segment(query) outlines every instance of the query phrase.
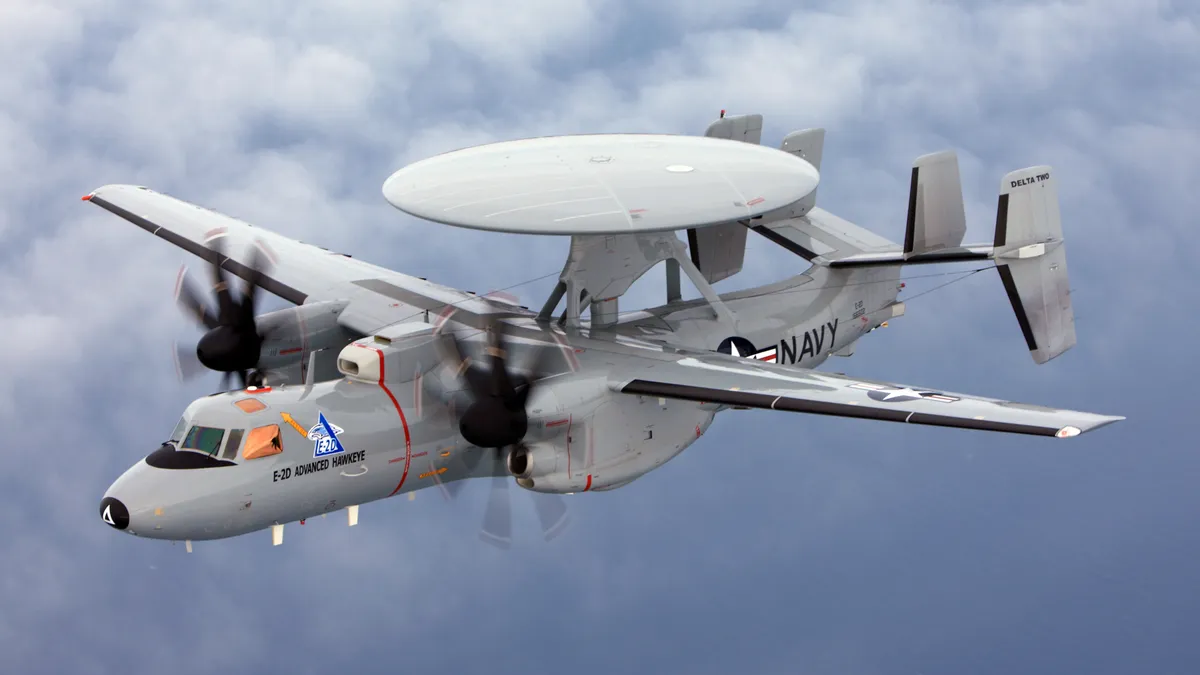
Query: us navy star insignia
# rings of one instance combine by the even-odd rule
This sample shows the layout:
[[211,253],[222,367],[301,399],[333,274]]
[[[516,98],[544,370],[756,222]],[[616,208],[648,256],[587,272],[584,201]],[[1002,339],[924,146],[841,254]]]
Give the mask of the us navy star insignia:
[[868,391],[868,397],[877,401],[893,403],[905,402],[923,399],[944,403],[948,403],[960,400],[956,397],[949,396],[937,392],[916,390],[910,387],[899,388],[866,383],[855,383],[848,386],[852,388]]

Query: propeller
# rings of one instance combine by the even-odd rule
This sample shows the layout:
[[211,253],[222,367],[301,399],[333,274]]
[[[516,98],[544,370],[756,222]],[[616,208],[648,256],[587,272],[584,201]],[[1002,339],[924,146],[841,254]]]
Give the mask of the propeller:
[[466,356],[457,338],[449,331],[441,333],[442,353],[463,382],[470,401],[458,417],[459,431],[466,441],[478,447],[495,449],[499,456],[504,448],[520,444],[528,430],[527,402],[538,382],[554,374],[549,369],[550,362],[558,353],[558,349],[541,345],[532,348],[532,356],[523,370],[528,376],[510,371],[505,334],[507,324],[493,320],[484,329],[487,337],[484,352],[486,367]]
[[[496,461],[504,463],[506,448],[510,451],[521,445],[529,427],[526,404],[539,382],[555,374],[550,367],[553,360],[561,357],[558,348],[541,345],[534,346],[524,368],[514,373],[509,367],[509,351],[506,338],[507,323],[492,320],[485,326],[486,340],[481,359],[476,362],[464,354],[462,346],[451,331],[442,332],[442,354],[463,382],[469,401],[457,416],[460,434],[469,444],[493,450]],[[480,535],[483,541],[504,549],[511,547],[512,521],[509,487],[514,481],[509,477],[493,477]],[[557,494],[529,493],[533,499],[545,541],[549,541],[562,533],[570,522],[565,501]],[[458,493],[456,482],[442,486],[447,497],[452,498]],[[474,464],[478,464],[485,452],[475,455]]]
[[249,271],[242,292],[235,298],[221,264],[229,260],[221,248],[221,238],[216,238],[208,245],[212,253],[212,293],[215,298],[215,312],[206,302],[189,280],[186,268],[181,269],[176,286],[176,299],[181,309],[206,330],[193,351],[175,345],[175,361],[178,375],[184,380],[193,378],[205,368],[223,373],[222,388],[228,388],[228,380],[236,373],[243,387],[262,383],[262,375],[256,370],[265,335],[260,332],[256,323],[255,308],[258,292],[267,258],[258,246],[252,247],[247,267]]
[[[502,549],[510,549],[512,542],[512,515],[510,491],[513,479],[496,475],[490,479],[490,488],[479,535],[481,541]],[[548,542],[565,532],[571,522],[566,502],[559,494],[539,493],[523,490],[531,499],[538,518],[544,540]],[[435,478],[447,500],[455,500],[466,482],[462,480],[444,483]]]

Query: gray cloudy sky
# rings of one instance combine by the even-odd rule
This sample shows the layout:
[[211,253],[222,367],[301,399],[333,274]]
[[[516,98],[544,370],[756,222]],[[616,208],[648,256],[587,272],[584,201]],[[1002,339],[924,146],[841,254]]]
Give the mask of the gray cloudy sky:
[[[240,2],[15,0],[0,5],[0,315],[4,316],[0,390],[6,471],[0,473],[0,671],[8,673],[458,672],[849,673],[1195,673],[1200,666],[1200,461],[1194,436],[1200,197],[1200,14],[1193,3],[1137,0],[1062,3],[828,2],[759,2],[571,0],[465,0]],[[808,125],[828,128],[820,203],[893,239],[900,236],[911,159],[949,146],[959,150],[972,239],[989,239],[999,176],[1038,163],[1058,170],[1080,345],[1044,367],[1033,365],[994,273],[982,273],[911,303],[909,313],[830,368],[917,384],[1128,416],[1126,423],[1068,442],[757,412],[728,413],[685,455],[625,489],[570,498],[574,527],[549,545],[540,541],[528,496],[514,493],[516,546],[502,553],[477,541],[486,485],[449,504],[435,493],[364,506],[359,528],[333,517],[289,528],[285,546],[272,548],[265,533],[197,546],[195,550],[118,535],[102,525],[94,509],[107,485],[169,432],[185,404],[215,386],[216,376],[183,387],[174,380],[170,341],[196,338],[171,301],[174,275],[185,255],[78,198],[103,183],[138,182],[294,236],[442,282],[484,292],[559,269],[566,242],[448,230],[408,219],[384,204],[378,189],[391,170],[428,154],[490,140],[579,131],[701,132],[721,108],[766,115],[765,143]],[[754,239],[745,272],[721,287],[734,288],[783,277],[805,263]],[[550,288],[545,282],[515,289],[531,305]],[[912,279],[916,293],[955,277]]]

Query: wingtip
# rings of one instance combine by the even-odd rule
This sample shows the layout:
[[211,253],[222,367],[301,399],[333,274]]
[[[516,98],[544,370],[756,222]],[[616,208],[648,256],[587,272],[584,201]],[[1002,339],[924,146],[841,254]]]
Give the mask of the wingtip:
[[1094,420],[1084,423],[1064,426],[1060,428],[1055,432],[1054,436],[1058,438],[1071,438],[1094,431],[1098,429],[1126,419],[1124,416],[1107,416],[1095,415]]
[[[1086,426],[1080,427],[1080,433],[1086,433],[1095,431],[1101,428],[1126,419],[1124,416],[1097,416],[1099,419],[1095,422]],[[1079,434],[1068,434],[1072,436]],[[1063,438],[1068,436],[1059,436]]]

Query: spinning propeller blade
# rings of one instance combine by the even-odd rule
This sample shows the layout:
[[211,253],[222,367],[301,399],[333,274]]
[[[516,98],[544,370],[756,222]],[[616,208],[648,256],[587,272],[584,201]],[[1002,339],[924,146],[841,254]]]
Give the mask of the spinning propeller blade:
[[186,382],[191,380],[204,373],[206,369],[200,362],[197,356],[194,348],[186,348],[179,345],[178,342],[173,342],[173,349],[174,362],[177,376],[180,382]]
[[479,535],[480,539],[499,548],[506,549],[511,548],[511,512],[510,499],[507,488],[508,479],[501,477],[493,477],[491,481],[491,489],[489,494],[487,508],[484,515],[483,525]]
[[[509,491],[513,482],[511,478],[503,477],[491,478],[491,487],[479,537],[482,541],[503,549],[510,549],[512,540],[512,518]],[[571,523],[566,502],[561,496],[556,494],[537,493],[521,490],[530,496],[541,527],[543,539],[548,542],[561,535]]]

